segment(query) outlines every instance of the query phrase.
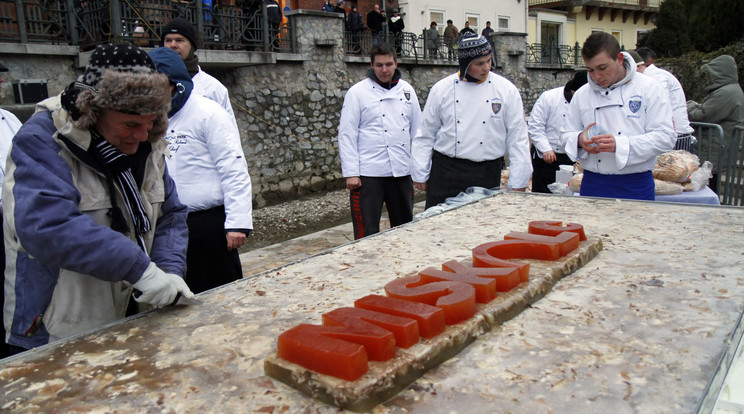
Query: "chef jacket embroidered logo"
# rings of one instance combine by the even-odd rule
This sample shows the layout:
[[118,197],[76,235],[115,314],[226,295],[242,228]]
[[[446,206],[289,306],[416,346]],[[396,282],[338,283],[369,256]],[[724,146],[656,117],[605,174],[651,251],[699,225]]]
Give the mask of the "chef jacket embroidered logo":
[[630,100],[629,103],[629,108],[632,113],[637,113],[640,109],[642,105],[642,101],[640,99],[638,100]]
[[411,94],[410,91],[405,91],[404,94],[405,98],[409,101],[410,101]]
[[502,107],[502,103],[500,102],[495,102],[491,104],[491,108],[494,114],[498,114],[500,111]]

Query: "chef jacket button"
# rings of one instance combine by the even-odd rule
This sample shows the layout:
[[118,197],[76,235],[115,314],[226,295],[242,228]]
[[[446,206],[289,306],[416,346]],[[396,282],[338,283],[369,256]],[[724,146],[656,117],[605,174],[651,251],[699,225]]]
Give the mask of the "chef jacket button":
[[486,121],[483,121],[483,124],[486,124]]
[[490,100],[486,100],[487,104],[489,101]]
[[597,161],[600,162],[601,162],[601,158],[600,160]]
[[459,144],[460,142],[458,139],[457,143]]
[[480,142],[480,145],[484,144],[482,143],[484,142]]
[[384,114],[381,116],[385,117],[387,115]]
[[456,103],[459,103],[459,100],[456,100]]

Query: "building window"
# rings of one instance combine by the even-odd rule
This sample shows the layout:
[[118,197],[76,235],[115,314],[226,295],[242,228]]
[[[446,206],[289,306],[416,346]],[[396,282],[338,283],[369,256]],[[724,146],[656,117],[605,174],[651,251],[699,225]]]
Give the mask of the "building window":
[[469,26],[476,34],[479,33],[479,15],[473,14],[466,14],[466,21],[468,22]]
[[438,10],[430,10],[429,15],[430,19],[429,26],[431,22],[436,22],[438,31],[441,36],[446,26],[444,16],[444,11]]
[[638,45],[642,39],[644,39],[650,32],[650,30],[644,29],[642,30],[637,30],[636,33],[636,47],[637,49]]
[[623,45],[622,36],[622,32],[620,31],[612,31],[611,34],[614,38],[615,37],[618,42],[621,46],[621,47],[625,47]]
[[498,31],[509,31],[510,29],[510,17],[508,16],[498,16]]

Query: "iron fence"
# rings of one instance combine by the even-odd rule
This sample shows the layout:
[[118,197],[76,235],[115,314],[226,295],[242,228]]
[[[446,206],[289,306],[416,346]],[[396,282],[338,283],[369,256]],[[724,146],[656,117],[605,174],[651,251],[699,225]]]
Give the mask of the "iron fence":
[[575,46],[535,43],[527,45],[527,63],[531,64],[549,66],[557,66],[561,67],[565,65],[575,66],[583,63],[580,59],[580,47],[577,41]]
[[292,29],[288,22],[278,26],[270,24],[265,9],[260,3],[245,7],[230,5],[216,5],[212,7],[202,7],[202,2],[182,0],[0,0],[0,42],[69,44],[80,46],[82,50],[90,49],[101,43],[117,43],[129,41],[142,46],[158,46],[163,25],[174,18],[179,17],[187,19],[196,26],[204,48],[234,50],[256,50],[282,52],[293,52]]
[[386,43],[395,48],[397,57],[420,59],[457,60],[456,48],[452,48],[444,42],[443,36],[439,36],[436,42],[427,42],[425,39],[425,33],[419,35],[411,32],[402,32],[397,38],[394,34],[387,32],[381,32],[377,36],[373,36],[370,31],[356,32],[346,31],[344,39],[344,50],[347,55],[352,55],[369,56],[372,46],[377,43]]

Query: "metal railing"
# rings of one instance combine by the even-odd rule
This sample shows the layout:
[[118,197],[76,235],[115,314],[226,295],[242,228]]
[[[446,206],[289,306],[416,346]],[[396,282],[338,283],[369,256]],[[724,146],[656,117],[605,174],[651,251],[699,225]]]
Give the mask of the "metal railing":
[[529,0],[528,5],[531,7],[549,5],[553,3],[560,3],[560,5],[564,6],[568,3],[576,3],[576,5],[595,5],[593,3],[597,3],[596,5],[600,5],[604,7],[610,7],[614,5],[637,6],[641,7],[658,8],[663,0],[610,0],[592,1],[583,0],[571,2],[567,2],[564,0]]
[[457,51],[456,47],[457,41],[451,44],[445,41],[443,36],[439,35],[436,41],[426,39],[427,31],[424,29],[423,33],[418,35],[410,32],[402,32],[397,38],[394,34],[387,32],[380,32],[377,36],[373,36],[369,31],[365,31],[354,33],[346,30],[344,40],[344,50],[347,55],[354,55],[369,56],[372,46],[379,42],[386,43],[396,48],[397,57],[420,59],[453,60],[457,61]]
[[527,64],[550,66],[557,66],[561,67],[566,65],[576,66],[584,63],[580,59],[580,46],[577,42],[574,46],[536,43],[527,44]]
[[728,140],[726,147],[726,153],[723,158],[726,164],[723,170],[722,189],[718,192],[722,197],[721,203],[724,205],[744,206],[744,127],[736,126]]
[[293,52],[292,29],[288,22],[278,27],[269,23],[265,7],[242,8],[234,5],[217,5],[213,7],[202,7],[201,1],[173,0],[0,0],[0,42],[69,44],[79,46],[84,50],[89,49],[100,43],[117,43],[129,41],[142,46],[156,46],[160,44],[160,34],[164,24],[176,17],[185,18],[195,25],[203,43],[200,47],[215,49],[240,50],[257,50],[283,52]]

